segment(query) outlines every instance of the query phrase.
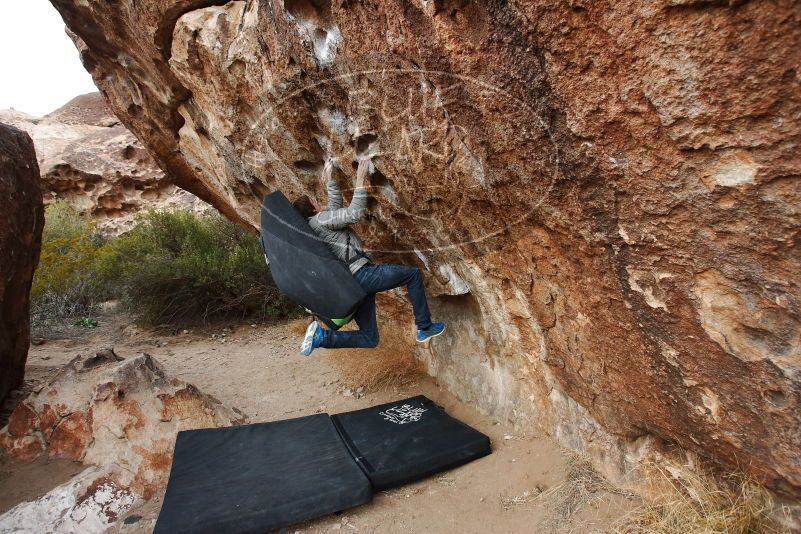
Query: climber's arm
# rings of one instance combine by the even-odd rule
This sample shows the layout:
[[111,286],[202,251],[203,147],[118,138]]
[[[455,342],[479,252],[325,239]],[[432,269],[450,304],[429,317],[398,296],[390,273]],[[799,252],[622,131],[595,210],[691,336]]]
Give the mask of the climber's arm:
[[359,165],[357,172],[357,176],[352,200],[349,207],[323,211],[315,217],[317,223],[321,226],[331,230],[339,230],[356,223],[363,219],[366,214],[369,195],[365,186],[365,182],[369,165],[369,160],[363,160]]
[[343,199],[341,191],[337,182],[333,178],[333,161],[327,160],[323,172],[323,179],[326,184],[328,199],[327,205],[324,211],[331,210],[337,210],[343,208]]

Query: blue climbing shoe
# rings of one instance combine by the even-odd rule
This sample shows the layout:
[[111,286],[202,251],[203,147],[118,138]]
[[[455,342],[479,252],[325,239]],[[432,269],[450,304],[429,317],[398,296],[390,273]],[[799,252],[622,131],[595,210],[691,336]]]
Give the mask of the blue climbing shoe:
[[308,357],[316,347],[317,348],[321,346],[324,339],[324,334],[323,330],[315,320],[310,323],[307,329],[300,347],[301,354]]
[[442,322],[435,322],[430,325],[427,329],[423,330],[418,330],[416,337],[416,342],[425,342],[432,338],[442,334],[445,330],[446,325]]

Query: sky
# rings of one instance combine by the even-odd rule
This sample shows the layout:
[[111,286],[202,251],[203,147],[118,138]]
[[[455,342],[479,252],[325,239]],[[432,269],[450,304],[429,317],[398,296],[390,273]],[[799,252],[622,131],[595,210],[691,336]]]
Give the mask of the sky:
[[48,0],[0,0],[0,109],[12,108],[36,116],[42,116],[58,108],[76,96],[97,90],[90,76],[82,66],[77,49],[65,33],[64,24],[59,14]]

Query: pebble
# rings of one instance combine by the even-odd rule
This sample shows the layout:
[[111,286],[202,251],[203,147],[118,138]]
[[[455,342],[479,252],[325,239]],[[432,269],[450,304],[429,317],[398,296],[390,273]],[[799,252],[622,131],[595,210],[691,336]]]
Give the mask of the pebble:
[[135,515],[131,515],[124,519],[123,524],[127,525],[134,524],[141,520],[143,516],[134,514]]

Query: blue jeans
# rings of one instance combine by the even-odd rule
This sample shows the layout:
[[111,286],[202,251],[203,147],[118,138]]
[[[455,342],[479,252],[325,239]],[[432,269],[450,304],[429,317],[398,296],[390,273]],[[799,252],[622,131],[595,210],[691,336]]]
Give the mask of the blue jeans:
[[430,314],[420,271],[417,267],[390,264],[378,265],[368,264],[358,270],[353,276],[368,295],[355,314],[355,320],[359,327],[359,331],[325,331],[325,338],[321,346],[327,348],[373,348],[379,344],[379,336],[376,315],[375,294],[406,285],[412,305],[417,328],[423,330],[431,326]]

